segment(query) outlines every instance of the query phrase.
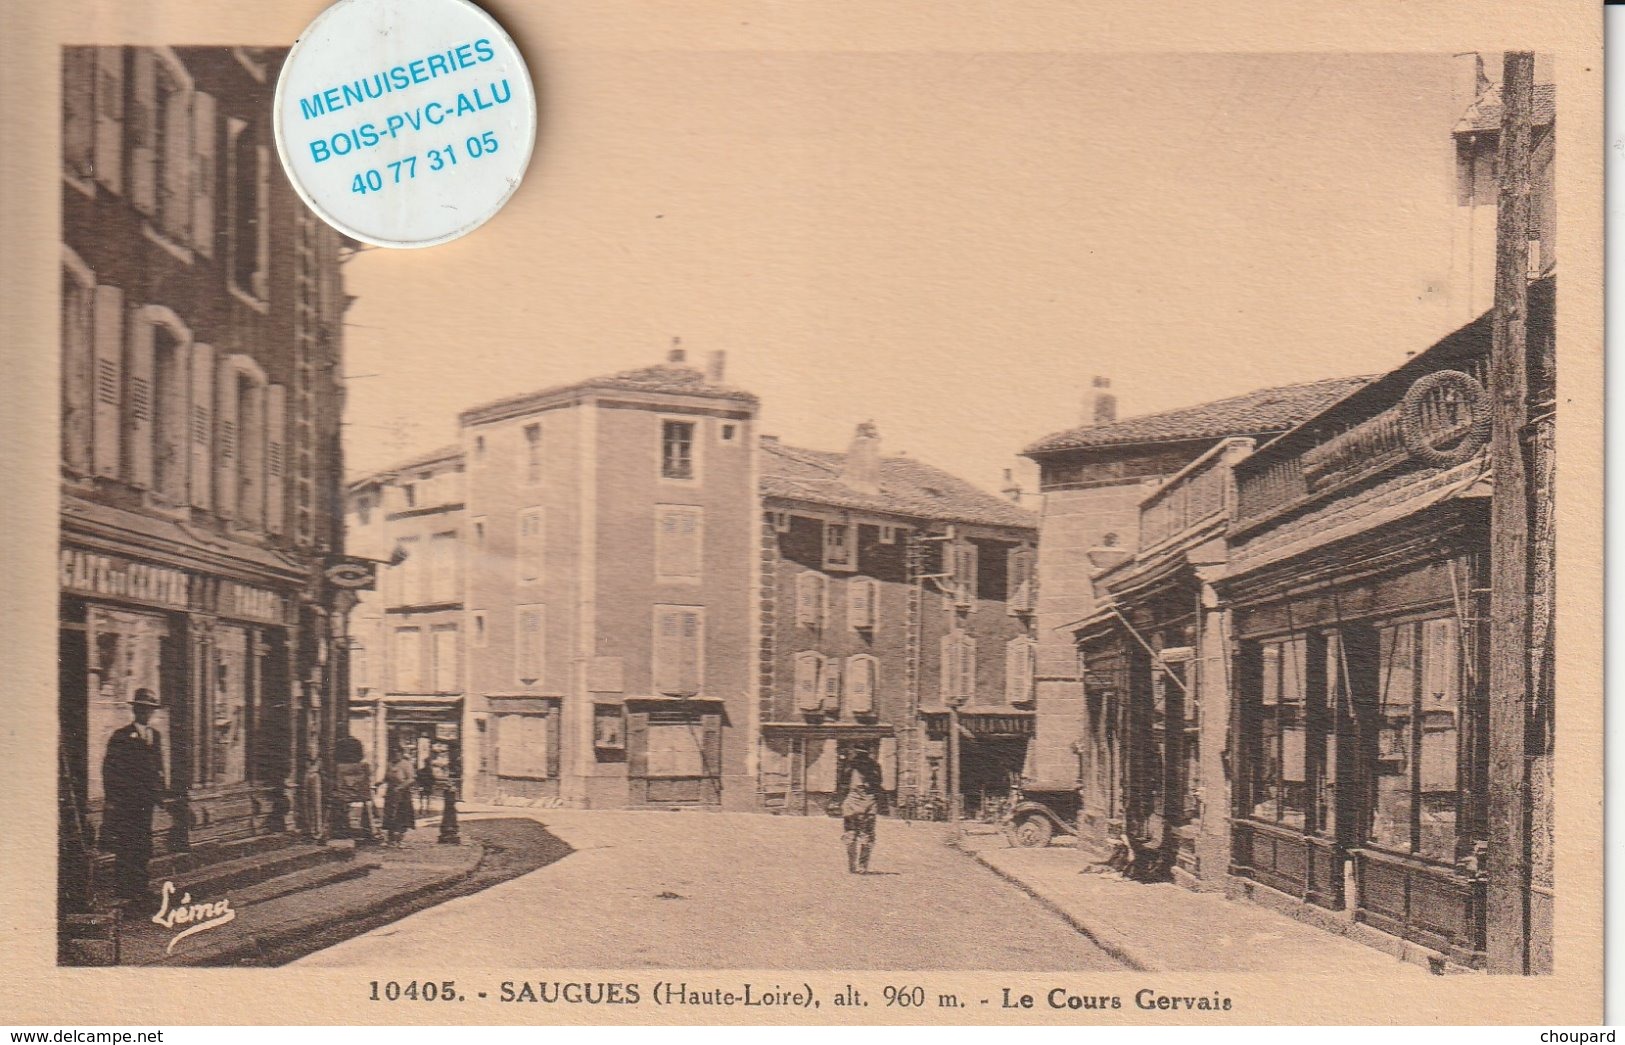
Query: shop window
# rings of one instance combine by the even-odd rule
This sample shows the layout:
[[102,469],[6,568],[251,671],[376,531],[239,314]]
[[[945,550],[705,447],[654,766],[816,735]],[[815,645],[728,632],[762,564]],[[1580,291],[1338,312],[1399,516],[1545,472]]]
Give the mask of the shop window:
[[853,537],[853,527],[844,523],[825,522],[823,526],[823,564],[825,569],[842,570],[856,569],[856,555]]
[[677,696],[694,696],[703,690],[704,610],[698,607],[656,606],[655,611],[655,639],[653,661],[653,680],[656,693]]
[[541,484],[543,477],[543,450],[541,425],[538,423],[526,424],[523,429],[525,461],[525,483],[532,485]]
[[521,583],[534,584],[542,579],[545,555],[545,510],[538,507],[521,509],[517,522],[518,553],[517,558],[518,578]]
[[691,721],[664,723],[651,721],[648,730],[647,748],[648,752],[647,776],[654,778],[702,777],[707,775],[704,753],[704,731],[699,722]]
[[88,675],[88,798],[99,802],[104,796],[101,762],[110,734],[133,721],[129,702],[138,688],[147,688],[162,701],[149,722],[158,732],[164,751],[166,772],[174,779],[169,765],[175,751],[170,728],[172,710],[182,694],[178,687],[167,684],[184,676],[177,673],[178,645],[172,640],[166,619],[162,616],[91,607],[87,617]]
[[1380,629],[1379,710],[1371,842],[1383,848],[1445,862],[1455,860],[1458,846],[1459,760],[1461,689],[1459,634],[1454,618],[1439,618]]
[[702,508],[693,506],[661,505],[656,508],[655,569],[657,580],[701,580],[704,512]]
[[416,693],[422,690],[422,634],[420,628],[398,628],[395,633],[393,674],[394,690],[403,693]]
[[625,762],[626,734],[624,709],[618,705],[595,705],[593,722],[595,757],[598,762]]
[[208,781],[217,784],[241,783],[246,779],[249,724],[251,673],[250,633],[246,629],[224,626],[216,629],[214,647],[214,679],[205,717]]
[[545,667],[545,608],[541,606],[520,606],[516,613],[516,636],[515,640],[516,672],[519,681],[526,686],[534,685],[543,678]]
[[498,745],[497,758],[497,771],[500,776],[538,779],[549,777],[549,715],[500,715],[497,722]]
[[686,421],[666,420],[662,422],[661,471],[662,478],[680,480],[694,480],[697,474],[694,452],[695,444],[695,423]]
[[820,629],[824,626],[827,579],[824,575],[810,570],[797,575],[795,583],[797,624],[804,627]]
[[1307,801],[1306,750],[1307,728],[1307,639],[1300,637],[1264,643],[1261,650],[1261,691],[1254,709],[1255,730],[1251,787],[1252,817],[1267,822],[1278,823],[1302,829],[1306,824]]
[[62,463],[69,472],[83,476],[91,471],[92,434],[94,405],[94,335],[95,277],[73,252],[64,248],[61,309],[61,439]]

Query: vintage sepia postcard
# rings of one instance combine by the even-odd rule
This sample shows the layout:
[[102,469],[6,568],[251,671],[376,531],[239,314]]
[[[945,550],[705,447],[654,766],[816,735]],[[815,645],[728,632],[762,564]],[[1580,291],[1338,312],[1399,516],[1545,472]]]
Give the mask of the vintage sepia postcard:
[[[65,0],[7,8],[0,40],[7,556],[3,769],[8,806],[0,1012],[29,1024],[1187,1024],[1598,1023],[1602,1008],[1601,12],[1580,2],[1116,5],[732,0],[481,3],[519,48],[537,99],[536,144],[522,183],[482,228],[431,248],[392,250],[323,220],[283,165],[287,150],[408,212],[435,173],[516,147],[465,120],[520,96],[485,36],[416,57],[358,45],[354,74],[308,96],[277,92],[291,50],[324,1]],[[422,153],[384,164],[367,158],[378,132],[419,135]],[[279,106],[298,106],[312,138],[288,144]]]

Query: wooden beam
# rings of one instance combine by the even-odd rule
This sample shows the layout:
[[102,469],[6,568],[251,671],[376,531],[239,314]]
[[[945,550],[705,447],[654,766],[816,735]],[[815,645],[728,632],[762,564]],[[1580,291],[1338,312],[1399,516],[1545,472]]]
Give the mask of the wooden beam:
[[1490,375],[1492,402],[1491,456],[1494,482],[1490,524],[1489,817],[1487,904],[1487,960],[1491,973],[1526,974],[1528,958],[1528,869],[1529,821],[1527,779],[1526,720],[1529,692],[1529,536],[1530,506],[1527,463],[1522,438],[1527,419],[1528,243],[1531,225],[1533,69],[1532,52],[1507,52],[1502,85],[1495,284]]

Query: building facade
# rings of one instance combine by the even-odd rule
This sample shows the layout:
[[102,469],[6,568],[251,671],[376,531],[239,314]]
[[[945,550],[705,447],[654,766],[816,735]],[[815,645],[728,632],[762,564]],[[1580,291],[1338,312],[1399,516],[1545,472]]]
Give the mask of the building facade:
[[[1034,514],[917,459],[883,456],[877,427],[860,424],[846,454],[807,450],[764,439],[761,447],[760,680],[760,802],[765,809],[822,814],[837,790],[838,768],[859,745],[877,755],[886,789],[901,810],[923,816],[954,801],[971,814],[1005,801],[1014,782],[1033,771],[1035,639],[1033,635],[1037,529]],[[957,768],[950,763],[948,733],[951,707],[963,731]]]
[[464,608],[467,544],[466,486],[461,448],[454,445],[404,462],[395,468],[349,483],[347,501],[347,548],[351,554],[381,563],[376,589],[362,594],[351,616],[348,730],[361,743],[368,762],[381,770],[404,750],[419,768],[429,767],[440,783],[462,784],[462,729],[464,714],[464,630],[469,622]]
[[151,690],[163,704],[153,720],[164,740],[168,797],[154,817],[155,874],[178,859],[249,837],[319,828],[316,771],[330,755],[343,688],[342,621],[353,589],[369,582],[366,568],[341,557],[340,368],[344,298],[339,235],[308,212],[272,163],[271,101],[282,53],[251,49],[67,48],[63,51],[60,646],[61,899],[63,912],[93,910],[104,898],[107,855],[97,848],[105,802],[99,764],[110,733],[129,721],[129,700],[138,687]]

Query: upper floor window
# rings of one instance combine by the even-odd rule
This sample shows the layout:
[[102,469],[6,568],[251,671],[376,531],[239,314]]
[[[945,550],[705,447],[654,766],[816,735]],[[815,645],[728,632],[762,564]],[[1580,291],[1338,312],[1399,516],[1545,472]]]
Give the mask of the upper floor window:
[[262,302],[268,298],[269,242],[269,157],[267,149],[247,122],[234,118],[226,120],[227,214],[227,255],[231,282],[238,291]]
[[880,585],[876,579],[867,577],[856,577],[847,582],[847,623],[850,628],[861,631],[873,631],[878,625]]
[[814,628],[822,628],[824,623],[827,585],[827,578],[822,574],[808,570],[797,575],[795,583],[796,605],[796,618],[798,625]]
[[823,680],[826,657],[815,651],[803,651],[794,656],[794,687],[798,711],[817,712],[822,708],[823,696]]
[[96,293],[95,277],[74,252],[64,249],[61,289],[61,436],[62,464],[72,473],[84,475],[91,471],[94,386],[94,317]]
[[542,579],[545,553],[545,514],[542,508],[534,507],[521,510],[518,520],[518,553],[517,557],[518,579],[525,583],[535,583]]
[[1008,612],[1012,614],[1029,613],[1034,609],[1036,593],[1036,550],[1028,544],[1011,549],[1007,558],[1006,595]]
[[155,220],[160,231],[177,245],[191,239],[193,203],[191,187],[194,163],[192,82],[182,63],[170,48],[139,48],[134,53],[130,120],[132,125],[131,162],[131,198],[136,208]]
[[422,684],[422,634],[419,628],[400,628],[396,630],[395,640],[393,681],[396,692],[411,693],[419,692]]
[[661,580],[700,580],[702,572],[704,511],[699,506],[661,505],[656,508],[656,577]]
[[444,532],[432,535],[429,544],[430,570],[430,600],[435,603],[457,602],[459,582],[457,536],[455,532]]
[[696,477],[695,454],[695,423],[686,421],[667,420],[662,422],[662,443],[661,476],[668,479],[691,480]]
[[526,686],[534,685],[542,679],[545,665],[545,608],[539,605],[519,606],[516,612],[516,634],[514,646],[516,661],[516,673],[519,681]]
[[529,484],[538,484],[542,482],[543,474],[543,458],[542,431],[539,422],[523,426],[525,459],[524,463],[525,475],[525,482]]
[[1007,704],[1024,704],[1032,701],[1034,694],[1034,681],[1035,643],[1031,638],[1017,636],[1006,644],[1006,690],[1005,699]]
[[853,527],[844,523],[826,522],[823,527],[823,559],[825,569],[848,570],[856,568],[856,556],[853,538]]
[[978,597],[979,551],[977,544],[967,540],[949,541],[943,546],[946,559],[944,572],[949,574],[951,587],[956,604],[965,607],[973,606]]
[[962,705],[974,699],[977,689],[977,679],[976,640],[963,632],[956,632],[943,636],[940,649],[941,665],[941,686],[940,693],[944,703]]
[[869,654],[859,654],[849,658],[845,674],[845,694],[848,709],[854,716],[873,715],[875,694],[878,684],[878,660]]
[[652,670],[654,687],[659,694],[690,697],[701,693],[704,682],[704,611],[702,607],[679,606],[655,606],[655,637]]
[[408,482],[401,484],[402,497],[405,507],[409,509],[417,506],[417,489],[416,484]]
[[97,68],[96,48],[87,47],[63,47],[62,52],[62,73],[63,121],[62,134],[64,170],[82,186],[89,185],[95,173],[94,152],[95,128],[95,84]]

